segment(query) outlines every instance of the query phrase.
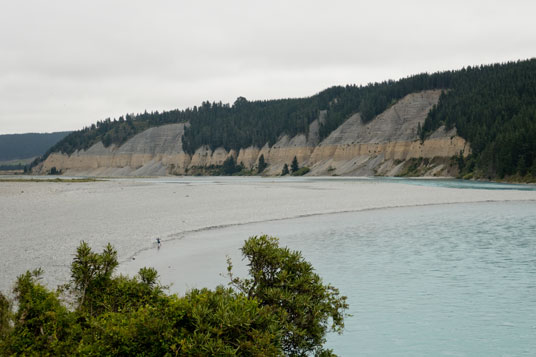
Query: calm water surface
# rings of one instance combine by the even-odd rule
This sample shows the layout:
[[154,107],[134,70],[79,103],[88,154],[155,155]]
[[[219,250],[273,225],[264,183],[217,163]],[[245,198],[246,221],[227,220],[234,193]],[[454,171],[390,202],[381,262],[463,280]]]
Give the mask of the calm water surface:
[[295,220],[296,228],[283,235],[283,243],[301,250],[314,265],[325,280],[340,288],[349,299],[351,317],[347,319],[347,328],[343,336],[331,336],[328,343],[341,355],[412,356],[536,356],[536,203],[486,203],[482,204],[462,204],[381,210]]

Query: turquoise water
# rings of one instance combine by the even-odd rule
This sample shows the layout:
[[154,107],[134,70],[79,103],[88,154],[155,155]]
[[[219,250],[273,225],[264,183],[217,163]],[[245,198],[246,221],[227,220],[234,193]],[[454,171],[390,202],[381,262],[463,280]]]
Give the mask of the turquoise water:
[[455,179],[413,178],[383,177],[316,177],[312,176],[298,177],[271,177],[249,176],[226,177],[226,176],[206,176],[204,177],[167,177],[140,179],[138,180],[145,182],[175,184],[201,183],[212,184],[220,182],[267,182],[274,183],[297,182],[334,181],[357,182],[365,182],[392,183],[407,184],[423,186],[469,189],[500,190],[511,190],[536,191],[536,184],[517,184]]
[[536,185],[532,184],[518,184],[504,183],[481,181],[475,181],[456,179],[426,179],[396,178],[391,177],[387,178],[373,178],[376,180],[386,182],[399,182],[405,184],[409,184],[423,186],[443,187],[450,188],[473,189],[498,190],[513,190],[532,191],[536,191]]
[[330,336],[329,345],[341,356],[363,355],[371,356],[536,356],[536,202],[523,203],[496,203],[444,205],[382,210],[306,218],[262,227],[264,232],[277,231],[284,244],[301,251],[313,264],[324,280],[338,287],[349,299],[351,317],[347,319],[346,330],[342,336]]

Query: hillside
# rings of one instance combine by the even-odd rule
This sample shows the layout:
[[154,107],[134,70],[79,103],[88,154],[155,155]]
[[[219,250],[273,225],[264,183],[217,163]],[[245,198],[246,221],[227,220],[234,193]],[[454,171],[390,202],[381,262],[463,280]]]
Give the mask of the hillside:
[[[53,167],[73,173],[146,175],[207,173],[203,168],[219,166],[230,156],[247,169],[254,169],[261,154],[269,165],[265,173],[275,175],[296,156],[300,165],[311,167],[311,174],[364,175],[456,175],[460,172],[464,175],[489,178],[524,177],[529,180],[536,175],[536,59],[524,61],[466,68],[462,70],[418,75],[399,80],[359,86],[333,87],[307,98],[263,101],[249,101],[241,96],[232,104],[203,102],[201,106],[181,110],[127,115],[113,120],[107,119],[69,135],[53,147],[43,158],[44,162],[35,169],[42,172]],[[160,139],[173,145],[158,143]]]
[[71,175],[121,176],[137,176],[179,174],[210,174],[214,168],[223,166],[228,158],[233,157],[235,162],[242,163],[246,169],[254,171],[262,154],[268,166],[262,174],[279,175],[285,163],[289,166],[295,156],[300,166],[309,166],[311,175],[396,175],[402,173],[410,160],[422,157],[437,160],[426,170],[430,174],[450,175],[449,158],[463,150],[467,155],[470,151],[465,141],[457,136],[454,130],[447,133],[442,126],[428,139],[421,143],[417,133],[417,127],[423,124],[428,113],[437,102],[441,94],[440,89],[407,95],[373,120],[363,124],[360,113],[353,115],[327,137],[322,140],[319,132],[327,114],[323,111],[319,118],[310,123],[306,134],[300,132],[294,136],[283,135],[272,145],[266,144],[261,147],[253,145],[237,150],[220,147],[213,149],[208,145],[202,145],[191,154],[184,150],[183,140],[190,125],[184,123],[168,124],[148,129],[136,135],[121,145],[105,147],[100,141],[86,150],[80,150],[70,154],[52,153],[40,167],[42,172],[47,172],[55,168]]
[[55,132],[53,133],[37,133],[15,134],[0,135],[0,168],[3,167],[13,169],[17,168],[21,165],[25,165],[35,158],[45,154],[48,149],[67,136],[71,132]]

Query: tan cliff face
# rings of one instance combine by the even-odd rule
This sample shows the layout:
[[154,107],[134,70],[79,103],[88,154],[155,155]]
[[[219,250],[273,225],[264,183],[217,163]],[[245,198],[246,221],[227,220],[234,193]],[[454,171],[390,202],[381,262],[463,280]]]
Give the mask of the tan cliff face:
[[[295,156],[300,166],[311,167],[311,175],[397,175],[404,161],[417,158],[446,158],[463,153],[466,157],[470,152],[469,144],[452,130],[448,132],[442,127],[422,143],[417,136],[417,125],[422,125],[430,109],[438,102],[441,91],[435,90],[411,94],[403,98],[368,123],[363,123],[359,114],[353,115],[321,142],[318,136],[318,129],[325,117],[325,111],[310,125],[308,138],[304,133],[293,137],[283,136],[272,146],[242,148],[237,152],[228,152],[222,148],[212,150],[206,146],[198,148],[192,156],[182,151],[182,140],[185,124],[172,124],[151,128],[135,136],[119,147],[104,147],[100,142],[85,151],[78,151],[69,156],[58,153],[51,154],[38,169],[43,173],[54,167],[66,174],[75,175],[110,176],[149,176],[173,174],[186,174],[190,168],[222,165],[230,155],[247,168],[255,168],[261,154],[269,165],[263,174],[279,175],[285,163],[290,164]],[[441,175],[446,173],[445,168],[437,167],[430,174]]]
[[135,136],[119,147],[112,147],[105,148],[102,143],[98,143],[85,151],[78,151],[70,155],[58,153],[51,154],[43,163],[40,172],[48,172],[53,167],[67,174],[78,175],[111,176],[133,176],[166,175],[170,170],[176,167],[188,167],[191,157],[182,151],[182,140],[185,124],[171,124],[163,126],[151,128]]

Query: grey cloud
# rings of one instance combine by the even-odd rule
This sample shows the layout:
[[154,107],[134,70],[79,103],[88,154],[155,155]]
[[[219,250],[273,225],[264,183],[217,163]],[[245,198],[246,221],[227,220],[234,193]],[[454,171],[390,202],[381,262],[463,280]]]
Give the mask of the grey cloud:
[[332,85],[353,83],[362,84],[424,72],[459,68],[463,66],[533,57],[536,52],[536,24],[532,19],[536,6],[532,1],[453,1],[447,2],[412,0],[404,1],[250,1],[90,1],[53,0],[3,2],[0,8],[0,133],[13,132],[76,129],[106,117],[147,110],[162,110],[196,105],[205,100],[232,102],[239,94],[254,99],[307,96]]

